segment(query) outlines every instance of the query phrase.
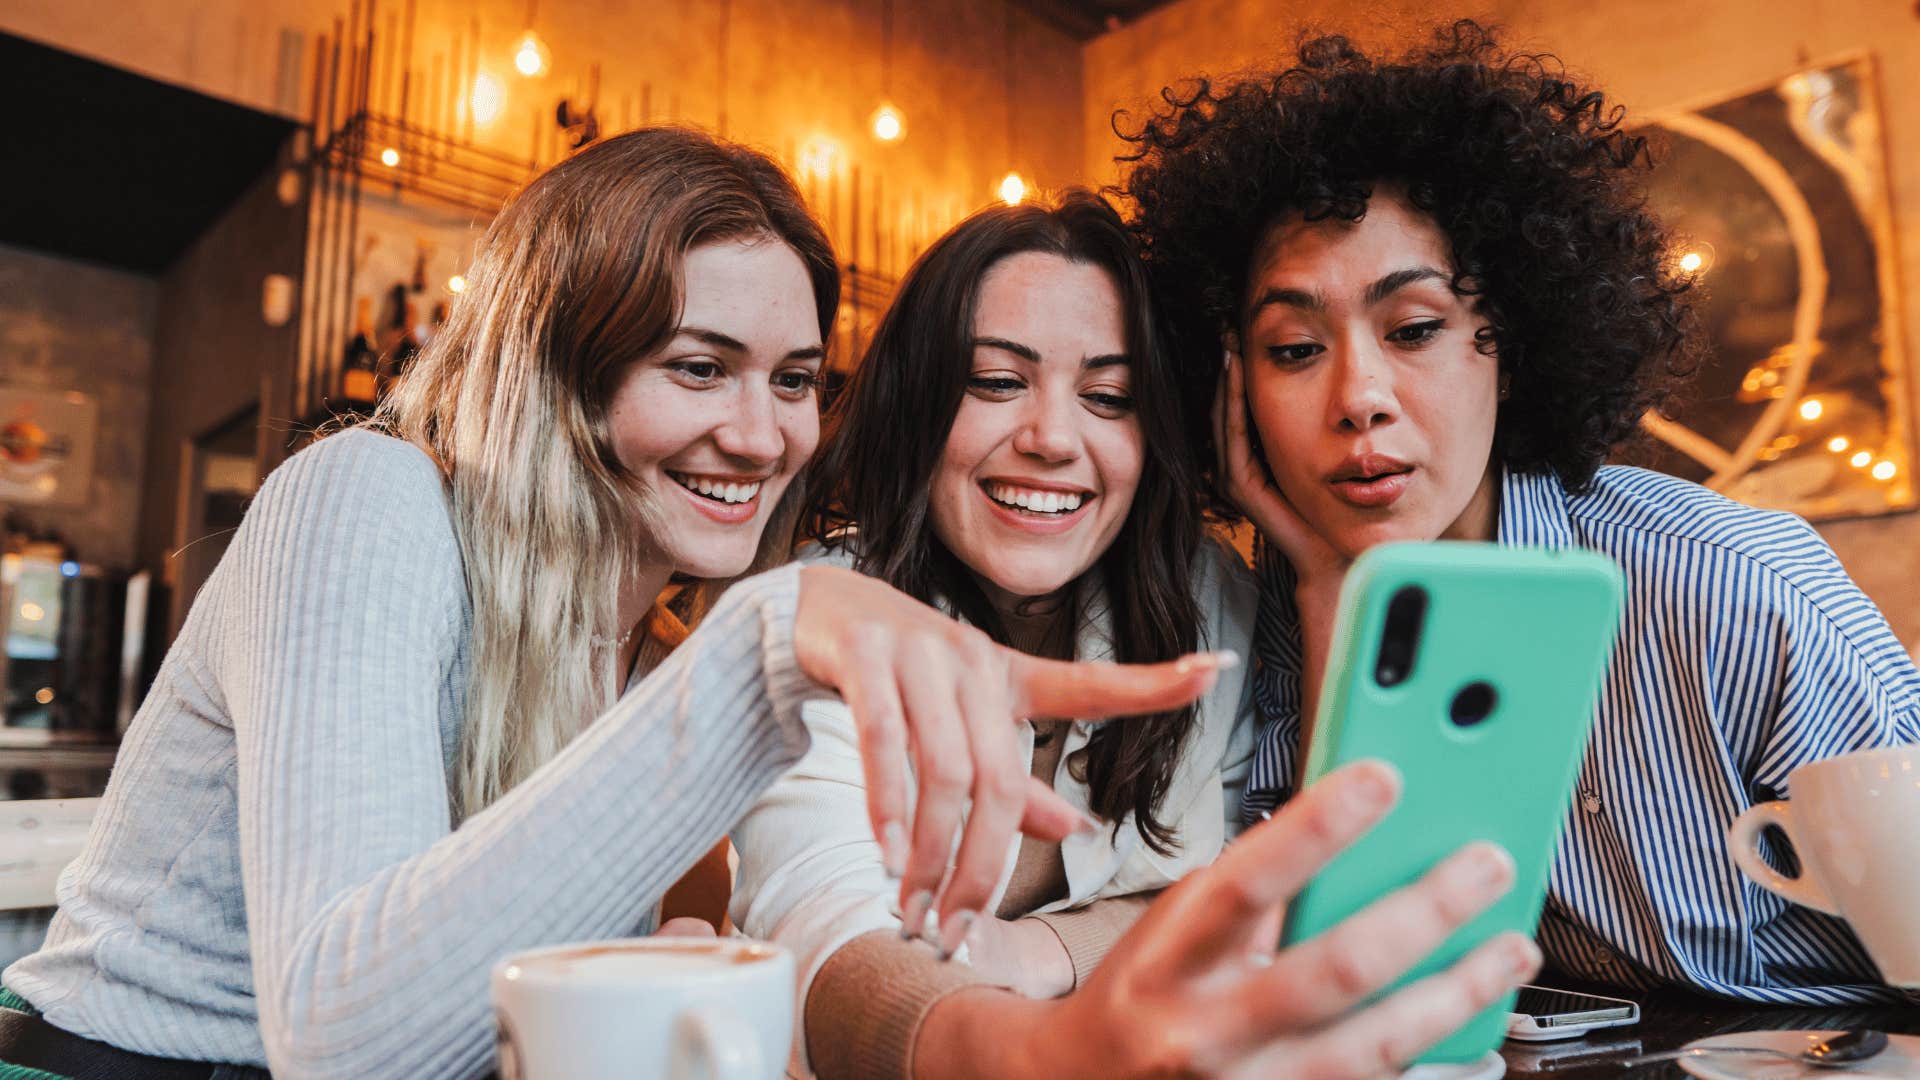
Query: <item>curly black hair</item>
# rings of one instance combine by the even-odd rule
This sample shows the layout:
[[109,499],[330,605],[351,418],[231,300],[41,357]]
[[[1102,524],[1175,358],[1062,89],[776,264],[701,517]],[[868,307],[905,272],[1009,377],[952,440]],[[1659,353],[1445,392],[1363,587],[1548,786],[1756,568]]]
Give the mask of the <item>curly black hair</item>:
[[1494,455],[1514,472],[1554,472],[1570,490],[1582,491],[1647,408],[1663,405],[1676,379],[1694,370],[1704,352],[1688,281],[1671,261],[1669,236],[1644,203],[1643,180],[1652,163],[1645,138],[1623,128],[1624,109],[1572,78],[1554,56],[1507,51],[1492,30],[1466,19],[1436,30],[1428,42],[1399,57],[1370,57],[1342,35],[1304,39],[1293,67],[1218,87],[1205,78],[1161,91],[1165,104],[1130,135],[1116,113],[1114,130],[1133,147],[1119,159],[1132,167],[1115,192],[1133,203],[1135,226],[1186,371],[1187,415],[1198,446],[1212,442],[1205,416],[1217,381],[1222,332],[1237,327],[1254,252],[1270,224],[1285,217],[1360,219],[1379,185],[1396,186],[1439,225],[1451,244],[1455,290],[1472,297],[1489,325],[1478,335],[1481,350],[1497,357],[1511,385],[1496,422]]

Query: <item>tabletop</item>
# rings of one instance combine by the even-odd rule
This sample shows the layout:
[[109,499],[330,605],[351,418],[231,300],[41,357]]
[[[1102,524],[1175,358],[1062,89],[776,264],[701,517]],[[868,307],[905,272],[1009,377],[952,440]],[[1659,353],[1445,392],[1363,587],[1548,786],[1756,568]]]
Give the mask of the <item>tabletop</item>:
[[[1613,990],[1595,991],[1640,1001],[1643,1015],[1638,1025],[1595,1031],[1582,1038],[1546,1043],[1506,1042],[1501,1051],[1510,1077],[1552,1076],[1556,1080],[1618,1080],[1669,1080],[1687,1076],[1676,1063],[1667,1062],[1627,1071],[1620,1063],[1639,1054],[1679,1048],[1695,1040],[1715,1035],[1749,1031],[1873,1028],[1889,1033],[1920,1035],[1920,1005],[1829,1009],[1760,1006],[1669,991],[1636,994]],[[1843,1071],[1830,1074],[1843,1079]]]

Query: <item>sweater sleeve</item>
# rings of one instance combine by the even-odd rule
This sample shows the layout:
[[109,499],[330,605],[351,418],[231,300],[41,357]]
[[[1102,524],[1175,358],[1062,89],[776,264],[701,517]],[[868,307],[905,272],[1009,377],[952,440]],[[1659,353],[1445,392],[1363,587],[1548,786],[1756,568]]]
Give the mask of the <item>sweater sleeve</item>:
[[1056,936],[1069,957],[1074,971],[1074,989],[1078,989],[1123,936],[1144,913],[1158,895],[1154,892],[1106,898],[1080,908],[1026,916],[1044,923]]
[[802,1030],[814,1074],[822,1080],[911,1080],[916,1036],[932,1007],[950,994],[969,987],[993,985],[967,965],[941,962],[929,944],[901,939],[897,933],[876,930],[848,942],[825,961],[802,1000],[806,1023]]
[[438,714],[466,603],[460,556],[437,470],[419,451],[391,439],[348,432],[296,457],[264,486],[222,569],[233,576],[219,672],[235,726],[240,846],[257,1004],[268,1060],[275,1076],[479,1075],[493,1064],[489,966],[518,948],[633,933],[666,889],[805,747],[798,704],[818,689],[797,670],[791,639],[798,588],[797,568],[788,567],[736,585],[691,639],[534,776],[453,831]]

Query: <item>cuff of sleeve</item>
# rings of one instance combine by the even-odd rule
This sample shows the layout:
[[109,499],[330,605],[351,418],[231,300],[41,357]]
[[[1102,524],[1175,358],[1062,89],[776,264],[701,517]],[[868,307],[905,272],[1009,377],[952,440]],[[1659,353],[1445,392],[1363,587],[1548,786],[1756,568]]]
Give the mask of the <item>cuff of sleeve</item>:
[[837,697],[833,691],[814,681],[801,670],[794,647],[794,634],[799,596],[801,563],[790,563],[749,580],[760,603],[764,671],[768,696],[782,731],[796,755],[804,753],[810,741],[799,710],[806,701]]
[[940,1000],[960,990],[990,984],[965,964],[939,962],[925,944],[904,941],[891,931],[874,932],[848,943],[822,967],[807,997],[805,1037],[813,1069],[818,1075],[855,1080],[898,1080],[912,1076],[914,1043],[927,1015]]
[[1068,955],[1074,971],[1074,989],[1082,985],[1117,942],[1150,905],[1151,896],[1108,898],[1085,908],[1026,916],[1044,923],[1057,936]]

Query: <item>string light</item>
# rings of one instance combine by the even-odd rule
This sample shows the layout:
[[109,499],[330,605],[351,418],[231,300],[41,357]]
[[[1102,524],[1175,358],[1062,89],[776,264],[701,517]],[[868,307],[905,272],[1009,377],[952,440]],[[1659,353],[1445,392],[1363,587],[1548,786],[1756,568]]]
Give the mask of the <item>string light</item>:
[[1872,460],[1872,454],[1864,449],[1853,454],[1849,460],[1849,464],[1855,468],[1865,468]]
[[871,119],[871,129],[875,138],[883,142],[896,142],[905,136],[905,122],[903,114],[890,103],[883,103],[874,112]]
[[1024,180],[1017,171],[1010,171],[1001,181],[998,188],[999,197],[1009,206],[1017,206],[1024,200],[1027,188]]
[[1813,421],[1819,419],[1824,410],[1822,402],[1816,398],[1808,398],[1799,405],[1799,414],[1804,420]]
[[1690,274],[1699,271],[1704,264],[1704,258],[1697,252],[1688,252],[1680,259],[1680,266],[1683,271]]
[[1827,449],[1832,452],[1839,453],[1846,451],[1850,445],[1850,440],[1845,436],[1834,436],[1827,444]]
[[380,156],[380,160],[383,165],[389,168],[393,168],[398,166],[400,162],[400,156],[397,150],[391,147],[382,150]]
[[468,283],[464,276],[456,274],[449,278],[447,283],[447,287],[450,293],[457,294],[463,293],[466,290]]
[[513,49],[513,62],[516,69],[522,76],[531,78],[543,76],[550,67],[551,55],[546,45],[534,30],[535,17],[537,6],[534,0],[529,0],[526,22],[526,28],[516,40]]
[[1872,467],[1871,474],[1875,480],[1886,481],[1892,479],[1897,471],[1897,467],[1892,461],[1882,460]]

